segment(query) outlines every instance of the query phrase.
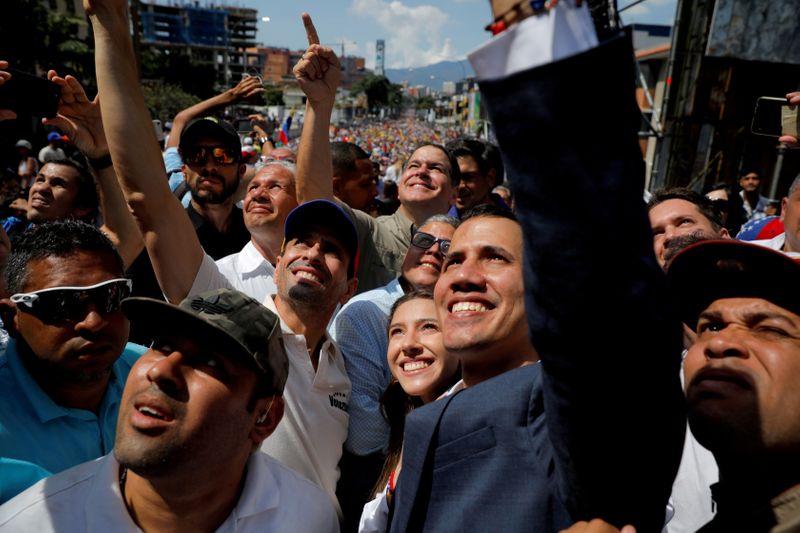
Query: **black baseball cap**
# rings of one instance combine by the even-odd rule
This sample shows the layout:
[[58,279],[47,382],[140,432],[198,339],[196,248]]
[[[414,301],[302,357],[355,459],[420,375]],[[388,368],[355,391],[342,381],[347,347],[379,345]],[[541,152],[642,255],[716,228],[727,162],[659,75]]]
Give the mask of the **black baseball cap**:
[[675,256],[667,272],[667,277],[683,322],[695,330],[699,315],[717,299],[746,297],[763,299],[800,316],[800,263],[780,252],[761,246],[731,239],[703,241],[687,247]]
[[195,144],[200,137],[211,137],[217,139],[226,147],[235,151],[238,158],[241,153],[241,142],[238,134],[231,124],[225,121],[212,116],[208,116],[193,120],[187,125],[181,133],[179,145],[179,149],[181,153],[185,152]]

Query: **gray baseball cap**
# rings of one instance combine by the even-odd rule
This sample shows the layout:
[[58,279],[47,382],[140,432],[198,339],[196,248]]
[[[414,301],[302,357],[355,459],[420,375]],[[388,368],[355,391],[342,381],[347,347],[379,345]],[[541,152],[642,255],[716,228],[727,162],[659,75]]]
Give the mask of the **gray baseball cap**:
[[281,337],[279,317],[256,300],[234,289],[215,289],[186,298],[178,306],[152,298],[136,297],[127,298],[122,303],[122,312],[133,322],[137,323],[145,333],[157,337],[163,334],[182,335],[200,340],[204,346],[212,346],[224,354],[244,362],[271,384],[270,390],[276,394],[282,394],[288,374],[288,359]]

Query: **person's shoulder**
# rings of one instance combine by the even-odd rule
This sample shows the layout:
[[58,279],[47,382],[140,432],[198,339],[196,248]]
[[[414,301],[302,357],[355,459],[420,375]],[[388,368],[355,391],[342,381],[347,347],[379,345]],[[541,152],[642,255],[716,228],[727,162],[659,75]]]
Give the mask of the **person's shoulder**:
[[360,293],[353,297],[344,305],[340,311],[341,313],[354,307],[364,307],[363,303],[368,303],[372,304],[372,307],[378,307],[377,301],[378,302],[387,298],[387,296],[391,296],[395,292],[392,288],[392,283]]
[[309,518],[313,515],[317,517],[328,517],[336,524],[336,514],[329,496],[317,485],[263,452],[256,452],[257,468],[267,471],[273,482],[272,488],[278,493],[280,505],[286,513],[301,512]]
[[356,226],[357,230],[360,232],[368,228],[372,228],[375,224],[376,219],[367,213],[349,206],[343,202],[337,202],[342,209],[346,212]]
[[72,523],[68,515],[78,516],[82,513],[84,507],[81,503],[88,493],[91,481],[96,475],[102,464],[104,457],[81,464],[60,473],[41,480],[4,504],[0,508],[0,530],[17,531],[24,531],[36,529],[37,533],[55,530],[51,529],[58,524],[67,524],[80,530],[79,524]]
[[258,452],[257,460],[259,461],[260,467],[266,469],[274,478],[280,490],[287,490],[286,494],[293,494],[293,488],[299,492],[306,493],[312,498],[318,497],[327,501],[328,497],[324,491],[317,485],[281,463],[267,454]]
[[122,361],[128,368],[132,367],[135,362],[149,349],[146,346],[139,344],[128,342],[123,349],[119,361]]

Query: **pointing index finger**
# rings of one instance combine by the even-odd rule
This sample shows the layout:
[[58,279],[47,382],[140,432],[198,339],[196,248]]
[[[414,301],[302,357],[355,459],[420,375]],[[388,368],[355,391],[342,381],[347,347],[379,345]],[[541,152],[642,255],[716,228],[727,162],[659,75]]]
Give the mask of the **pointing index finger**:
[[308,13],[303,13],[302,16],[303,23],[306,30],[308,42],[309,45],[320,44],[319,38],[311,17]]

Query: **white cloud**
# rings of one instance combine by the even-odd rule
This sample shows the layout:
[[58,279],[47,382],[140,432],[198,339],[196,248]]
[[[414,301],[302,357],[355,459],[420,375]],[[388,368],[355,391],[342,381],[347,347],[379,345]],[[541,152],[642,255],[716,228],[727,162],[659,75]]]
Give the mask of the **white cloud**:
[[[397,0],[392,1],[378,0],[352,0],[350,11],[358,16],[370,19],[385,33],[386,49],[385,63],[387,68],[401,68],[422,66],[446,59],[452,59],[453,51],[450,39],[442,37],[449,20],[448,14],[438,7],[431,5],[408,6]],[[369,59],[374,65],[374,42],[373,51]]]

